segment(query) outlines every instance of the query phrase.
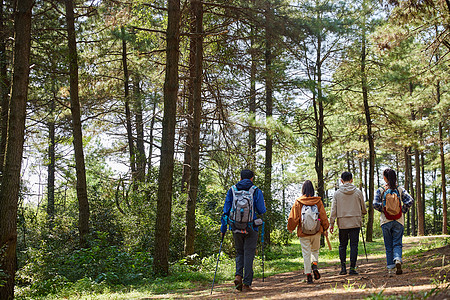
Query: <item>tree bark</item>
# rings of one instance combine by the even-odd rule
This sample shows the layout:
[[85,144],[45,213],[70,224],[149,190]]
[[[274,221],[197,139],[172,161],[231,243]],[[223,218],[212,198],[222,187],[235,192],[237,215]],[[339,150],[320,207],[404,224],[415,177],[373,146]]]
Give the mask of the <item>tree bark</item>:
[[[324,120],[323,98],[322,85],[322,40],[321,31],[319,31],[316,36],[317,40],[315,71],[314,78],[315,76],[316,84],[315,90],[313,93],[314,118],[315,120],[316,142],[315,170],[317,175],[317,190],[318,196],[322,198],[322,202],[325,196],[323,172],[323,144]],[[320,12],[317,12],[317,19],[320,20],[321,19]]]
[[166,68],[164,88],[164,110],[162,138],[160,166],[159,171],[157,199],[157,211],[155,231],[155,245],[153,270],[156,275],[163,276],[168,276],[168,260],[171,216],[172,196],[172,190],[174,163],[174,145],[177,101],[179,82],[178,66],[179,56],[179,48],[180,36],[179,32],[180,18],[180,0],[168,0],[168,22],[166,38]]
[[154,138],[154,127],[156,116],[156,110],[157,102],[156,97],[155,97],[152,110],[152,116],[150,124],[149,143],[149,150],[147,162],[147,181],[148,183],[151,179],[152,169],[153,146]]
[[[422,202],[422,212],[423,224],[423,228],[424,236],[427,232],[426,223],[425,219],[426,217],[425,209],[426,211],[426,191],[425,172],[425,156],[423,151],[420,152],[421,162],[421,186],[422,198],[421,196]],[[423,140],[423,137],[421,133],[421,137],[420,140]]]
[[[443,121],[440,121],[438,126],[439,128],[439,142],[440,154],[441,174],[442,196],[442,207],[443,211],[442,218],[442,234],[448,234],[448,227],[447,206],[446,179],[445,156],[444,148],[443,125]],[[439,105],[441,96],[440,87],[440,82],[438,82],[436,87],[437,93],[437,102]]]
[[421,177],[420,172],[421,174],[420,165],[420,154],[418,149],[416,147],[415,152],[415,167],[416,175],[415,179],[416,187],[416,195],[417,209],[418,231],[418,236],[423,236],[424,234],[424,227],[423,210],[423,206],[421,196]]
[[136,134],[136,178],[140,183],[145,181],[146,158],[144,140],[144,133],[143,110],[142,97],[140,87],[140,78],[136,75],[134,79],[134,103]]
[[81,247],[87,247],[87,235],[89,232],[89,218],[90,214],[87,190],[85,164],[83,148],[82,126],[81,119],[81,113],[78,90],[79,86],[78,79],[78,64],[76,40],[75,26],[74,9],[73,0],[65,0],[67,29],[68,35],[68,47],[69,51],[68,56],[69,61],[70,83],[70,96],[72,119],[73,140],[75,156],[77,182],[76,187],[79,209],[79,225],[80,243]]
[[[251,58],[250,75],[250,84],[249,107],[249,111],[251,116],[251,120],[254,121],[256,114],[256,79],[257,67],[256,42],[256,37],[255,39],[256,32],[256,28],[252,23],[250,26],[250,54]],[[250,123],[249,132],[249,154],[250,158],[249,167],[251,170],[255,171],[256,167],[256,130],[254,126]],[[252,0],[252,4],[255,5],[255,0]]]
[[[273,57],[272,50],[272,34],[271,36],[272,9],[269,2],[265,12],[266,23],[265,30],[265,62],[266,72],[265,76],[266,108],[266,119],[267,121],[272,118],[273,112],[273,82],[272,61]],[[271,189],[272,179],[272,167],[273,145],[273,139],[269,130],[266,130],[265,164],[264,173],[264,195],[267,212],[265,227],[265,234],[264,238],[267,245],[271,244],[270,236],[272,228],[272,193]]]
[[442,234],[448,234],[448,212],[447,205],[446,180],[445,159],[444,147],[443,132],[443,122],[440,122],[439,125],[440,148],[440,159],[441,165],[442,197],[442,207],[443,211],[442,218]]
[[6,33],[7,32],[7,28],[4,21],[4,10],[3,12],[4,1],[1,1],[0,6],[0,84],[1,118],[0,125],[1,129],[0,134],[0,174],[3,173],[4,159],[6,149],[8,126],[9,102],[9,95],[10,85],[8,77],[7,68],[7,62],[6,45],[8,37]]
[[367,230],[366,235],[367,241],[372,242],[373,240],[373,231],[374,211],[373,207],[374,193],[374,178],[375,158],[375,154],[374,139],[372,131],[372,125],[371,114],[368,99],[367,75],[366,72],[366,33],[364,27],[362,37],[361,62],[361,76],[362,91],[365,114],[367,130],[367,136],[369,147],[369,198],[368,200],[369,204],[368,211]]
[[[415,200],[410,210],[411,212],[411,225],[412,235],[415,236],[417,235],[416,216],[416,208],[417,204]],[[413,176],[412,157],[409,165],[410,183],[409,190],[413,199],[417,198],[415,197],[414,180]],[[411,148],[409,148],[409,152],[411,152]]]
[[[404,185],[405,189],[408,189],[410,179],[409,172],[410,166],[409,168],[410,161],[408,153],[408,148],[406,147],[404,147],[404,153],[405,167],[404,172],[405,176],[405,180]],[[408,209],[406,227],[408,237],[410,234],[410,213]]]
[[20,174],[22,159],[25,130],[26,108],[29,78],[29,67],[31,36],[31,28],[32,8],[34,4],[34,0],[23,0],[17,2],[14,24],[15,38],[13,68],[13,77],[11,102],[15,104],[10,106],[7,140],[2,177],[1,176],[0,197],[0,267],[8,278],[0,278],[5,281],[4,285],[0,285],[0,299],[10,300],[14,298],[14,291],[16,264],[17,228],[17,218],[18,202],[20,182]]
[[[433,219],[432,234],[438,234],[440,230],[438,230],[437,221],[437,187],[436,185],[433,189]],[[433,172],[433,181],[436,181],[437,179],[437,169],[434,169]]]
[[195,248],[195,217],[196,201],[198,192],[199,172],[200,150],[200,130],[202,110],[202,102],[201,93],[202,89],[203,57],[203,8],[201,0],[190,0],[191,8],[191,32],[194,34],[191,38],[191,48],[193,61],[190,63],[193,88],[192,100],[193,104],[193,113],[191,159],[191,174],[190,179],[186,212],[185,250],[185,255],[190,255],[194,254]]
[[50,102],[50,119],[47,124],[49,132],[48,158],[49,162],[48,164],[47,193],[47,215],[49,223],[49,229],[52,230],[55,213],[55,148],[56,144],[55,137],[55,123],[54,118],[55,104],[56,92],[53,86],[52,93],[53,93],[52,98]]
[[136,165],[135,160],[136,160],[134,143],[133,140],[132,119],[130,107],[129,84],[129,76],[127,60],[127,48],[125,36],[125,30],[123,26],[121,27],[122,39],[122,63],[124,75],[124,100],[125,110],[126,124],[127,138],[130,157],[130,164],[133,182],[136,180]]
[[[185,144],[183,165],[183,169],[181,183],[181,192],[189,192],[189,185],[191,174],[191,166],[192,144],[193,120],[193,109],[194,111],[193,99],[194,89],[193,78],[194,74],[190,73],[190,76],[188,86],[187,123],[187,127],[185,131]],[[190,50],[190,64],[192,64],[195,59],[195,52]],[[192,72],[193,65],[190,65],[190,71]],[[194,47],[192,44],[190,47]],[[191,45],[193,42],[191,40]]]

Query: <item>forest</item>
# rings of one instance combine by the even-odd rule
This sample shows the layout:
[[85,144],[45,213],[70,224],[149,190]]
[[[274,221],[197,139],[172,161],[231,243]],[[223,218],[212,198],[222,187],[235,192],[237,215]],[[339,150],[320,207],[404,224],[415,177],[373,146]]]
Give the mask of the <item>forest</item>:
[[[364,226],[368,245],[382,236],[373,202],[376,189],[383,184],[383,170],[390,167],[398,173],[399,182],[415,200],[405,219],[405,236],[447,235],[449,229],[447,200],[450,159],[450,0],[212,0],[100,0],[94,1],[72,0],[7,0],[0,4],[0,299],[33,299],[57,294],[70,287],[73,294],[84,287],[108,290],[164,281],[188,269],[185,281],[196,280],[194,273],[217,257],[220,244],[220,220],[227,190],[238,181],[242,168],[255,171],[255,184],[263,191],[266,207],[263,253],[267,262],[295,239],[286,229],[287,215],[305,180],[311,179],[328,212],[342,171],[352,171],[355,184],[363,191],[368,211]],[[222,253],[234,257],[231,233],[225,237]]]

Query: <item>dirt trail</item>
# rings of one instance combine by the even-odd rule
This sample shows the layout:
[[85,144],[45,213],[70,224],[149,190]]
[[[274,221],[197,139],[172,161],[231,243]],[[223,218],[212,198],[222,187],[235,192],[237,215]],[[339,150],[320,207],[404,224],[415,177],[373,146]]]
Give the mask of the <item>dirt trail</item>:
[[[189,298],[202,299],[302,299],[316,297],[320,299],[359,299],[379,293],[385,296],[398,296],[428,292],[434,290],[439,293],[426,299],[450,299],[450,290],[448,276],[450,269],[450,245],[430,250],[417,255],[404,257],[403,266],[403,274],[389,277],[385,267],[385,257],[369,255],[367,260],[362,257],[358,258],[358,276],[339,275],[339,260],[329,266],[320,268],[321,278],[312,285],[306,284],[304,272],[300,271],[279,274],[265,278],[264,282],[259,278],[253,281],[253,292],[242,293],[235,291],[232,283],[215,286],[212,296],[209,289],[194,291],[186,291],[182,294],[168,294],[154,298],[183,299]],[[404,238],[404,251],[418,244],[426,244],[431,242],[435,239],[440,239],[444,236],[429,236],[425,237],[412,237]]]

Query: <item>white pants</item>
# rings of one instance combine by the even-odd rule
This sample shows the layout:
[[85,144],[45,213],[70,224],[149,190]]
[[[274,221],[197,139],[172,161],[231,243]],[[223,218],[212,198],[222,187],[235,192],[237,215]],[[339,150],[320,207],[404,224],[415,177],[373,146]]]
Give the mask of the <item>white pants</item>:
[[304,262],[304,266],[305,274],[310,274],[311,272],[311,266],[312,262],[318,262],[319,251],[320,245],[320,240],[321,234],[319,231],[317,234],[309,236],[303,237],[299,237],[302,249],[302,254]]

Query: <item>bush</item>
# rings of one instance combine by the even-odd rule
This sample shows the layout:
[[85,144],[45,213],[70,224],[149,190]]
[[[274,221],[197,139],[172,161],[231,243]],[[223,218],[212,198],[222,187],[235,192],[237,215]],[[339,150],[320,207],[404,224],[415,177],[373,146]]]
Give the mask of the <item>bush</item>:
[[63,289],[70,287],[74,284],[79,285],[85,284],[89,281],[88,287],[92,289],[92,283],[108,286],[133,284],[138,282],[145,278],[152,277],[151,268],[153,260],[149,253],[143,252],[128,252],[118,246],[108,244],[106,234],[102,233],[97,233],[98,237],[90,242],[91,248],[73,250],[65,253],[57,251],[59,250],[54,243],[42,242],[42,246],[38,249],[30,249],[28,253],[30,257],[29,263],[17,273],[17,283],[23,286],[27,284],[29,288],[27,293],[38,296],[49,294],[54,294]]

